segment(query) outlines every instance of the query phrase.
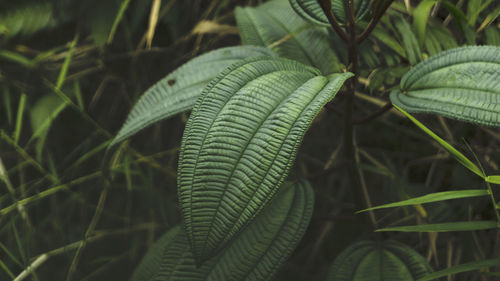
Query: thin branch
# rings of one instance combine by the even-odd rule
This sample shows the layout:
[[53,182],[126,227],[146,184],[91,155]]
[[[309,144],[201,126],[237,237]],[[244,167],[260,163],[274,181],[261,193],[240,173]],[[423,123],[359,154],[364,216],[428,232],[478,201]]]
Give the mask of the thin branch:
[[329,0],[317,0],[318,4],[320,5],[330,24],[334,30],[344,42],[348,42],[348,38],[346,33],[345,32],[340,26],[333,13],[331,9],[331,1]]
[[361,43],[369,36],[380,20],[385,13],[385,12],[389,7],[392,3],[392,1],[387,1],[383,7],[379,11],[371,20],[368,25],[366,29],[356,38],[356,42],[359,44]]

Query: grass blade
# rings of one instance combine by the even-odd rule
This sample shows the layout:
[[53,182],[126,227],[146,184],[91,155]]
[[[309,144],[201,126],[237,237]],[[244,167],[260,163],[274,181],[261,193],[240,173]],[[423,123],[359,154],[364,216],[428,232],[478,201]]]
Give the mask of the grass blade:
[[421,204],[434,202],[447,200],[465,198],[481,196],[488,196],[490,192],[486,189],[472,189],[470,190],[465,190],[449,191],[433,193],[418,197],[406,200],[396,202],[382,205],[369,208],[356,212],[358,213],[378,209],[389,208],[394,207],[407,206]]
[[409,226],[402,226],[390,227],[376,230],[376,232],[396,231],[403,232],[440,232],[463,231],[467,231],[482,230],[499,228],[498,221],[467,221],[465,222],[453,222],[445,223],[429,224]]
[[490,183],[496,184],[500,184],[500,175],[491,175],[493,176],[489,176],[485,177],[485,180]]
[[437,142],[445,149],[458,161],[465,167],[479,176],[484,179],[486,177],[482,170],[464,155],[433,132],[407,112],[396,105],[393,106],[400,111],[407,117],[416,125],[423,131],[430,136]]
[[24,110],[26,103],[26,94],[23,93],[20,98],[17,115],[15,131],[14,132],[14,142],[17,144],[19,140],[21,129],[23,116]]
[[423,281],[434,280],[438,278],[454,274],[465,272],[482,269],[483,268],[487,268],[496,266],[500,265],[500,259],[487,259],[489,260],[484,260],[466,263],[450,267],[446,269],[431,273],[423,278],[416,280],[419,281]]

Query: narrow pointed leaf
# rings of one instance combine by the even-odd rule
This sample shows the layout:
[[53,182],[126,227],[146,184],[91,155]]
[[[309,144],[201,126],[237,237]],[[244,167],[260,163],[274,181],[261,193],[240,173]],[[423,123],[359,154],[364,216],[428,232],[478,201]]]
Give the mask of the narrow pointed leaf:
[[[289,0],[290,4],[297,14],[298,14],[307,21],[312,23],[318,25],[329,27],[330,24],[327,18],[317,0]],[[348,1],[346,0],[331,0],[331,8],[333,13],[335,17],[340,23],[346,23],[345,10],[347,9]],[[370,0],[355,0],[355,17],[356,21],[361,19],[369,12],[370,8]]]
[[433,280],[450,275],[471,271],[478,270],[485,268],[495,267],[500,265],[500,259],[489,259],[487,260],[483,260],[466,263],[453,266],[446,269],[431,273],[426,276],[422,278],[418,279],[418,281],[426,281]]
[[270,280],[280,266],[293,251],[300,240],[306,229],[312,214],[314,194],[308,183],[304,182],[286,184],[278,196],[248,226],[222,253],[208,260],[198,267],[192,254],[185,232],[177,227],[169,231],[152,247],[136,270],[131,281],[147,281],[160,280],[164,281],[177,280],[195,281],[208,280],[214,281],[223,280],[244,280],[249,281]]
[[426,260],[418,253],[411,248],[401,243],[389,240],[380,242],[366,241],[357,242],[346,249],[336,258],[328,274],[327,281],[398,281],[402,280],[409,281],[416,280],[426,275],[432,271]]
[[410,199],[383,205],[377,206],[360,211],[361,212],[378,209],[406,206],[428,203],[447,200],[465,198],[475,197],[482,196],[488,196],[490,192],[486,189],[474,189],[472,190],[462,190],[433,193],[418,197]]
[[189,61],[171,73],[147,90],[136,103],[129,114],[124,124],[110,145],[110,147],[126,139],[135,134],[139,131],[154,123],[172,116],[176,114],[190,110],[206,85],[221,72],[230,65],[244,58],[260,56],[273,56],[275,53],[266,48],[254,46],[236,46],[218,49],[204,54]]
[[494,175],[492,176],[487,176],[485,179],[487,182],[495,184],[500,184],[500,175]]
[[494,46],[475,46],[471,47],[462,47],[443,52],[417,65],[402,78],[399,90],[393,91],[390,96],[392,103],[410,112],[439,114],[451,118],[483,125],[500,127],[500,47]]
[[425,40],[426,25],[427,27],[428,20],[430,13],[431,8],[436,4],[439,2],[436,0],[425,0],[421,2],[420,2],[413,12],[413,23],[416,30],[420,44],[422,47]]
[[287,0],[272,0],[256,7],[236,7],[235,12],[236,20],[243,45],[256,45],[269,47],[283,57],[293,59],[305,64],[319,68],[325,74],[329,74],[333,72],[339,72],[342,68],[338,58],[336,54],[330,45],[331,40],[327,32],[326,28],[313,26],[309,24],[296,14],[290,6]]
[[277,58],[253,58],[234,64],[215,79],[205,88],[192,113],[183,136],[179,161],[178,193],[187,233],[195,255],[200,260],[204,260],[211,256],[245,226],[269,201],[277,191],[289,171],[302,138],[313,119],[324,104],[333,98],[346,79],[352,77],[352,73],[334,74],[327,77],[321,76],[319,70],[290,60]]
[[422,52],[417,39],[411,27],[407,21],[403,16],[398,14],[395,18],[395,23],[394,25],[398,31],[401,37],[402,43],[408,59],[411,65],[415,65],[423,59]]
[[465,167],[479,176],[484,178],[485,176],[482,170],[464,155],[433,132],[429,129],[423,124],[397,105],[393,105],[407,117],[423,131],[430,136],[437,142],[445,149],[458,161]]
[[378,232],[390,231],[409,232],[440,232],[463,231],[470,231],[492,229],[499,228],[498,221],[467,221],[465,222],[455,222],[445,223],[429,224],[409,226],[403,226],[391,227],[375,230]]

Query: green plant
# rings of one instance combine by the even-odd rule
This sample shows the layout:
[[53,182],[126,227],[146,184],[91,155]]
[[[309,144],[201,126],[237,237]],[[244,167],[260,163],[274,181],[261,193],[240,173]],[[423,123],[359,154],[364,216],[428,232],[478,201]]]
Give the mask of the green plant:
[[[247,1],[251,6],[239,7],[241,1],[128,1],[22,1],[0,4],[0,188],[6,187],[6,194],[0,194],[0,278],[46,280],[111,280],[131,277],[132,281],[155,280],[441,280],[495,280],[500,266],[500,218],[497,186],[500,136],[495,129],[500,127],[500,31],[498,21],[500,10],[492,0],[445,1],[341,0],[291,0]],[[165,230],[132,273],[132,267],[148,243]],[[121,124],[119,116],[137,99],[117,135],[108,134]],[[431,130],[409,113],[426,113]],[[192,58],[144,92],[145,87],[188,59]],[[468,139],[464,146],[454,138]],[[243,45],[226,47],[240,40]]]
[[[353,144],[353,101],[360,74],[381,62],[365,42],[369,39],[380,42],[388,54],[385,58],[388,71],[395,70],[394,62],[404,60],[415,66],[402,77],[400,87],[395,87],[391,94],[391,102],[435,139],[463,165],[484,179],[489,189],[454,191],[433,194],[366,210],[396,206],[407,206],[450,199],[490,196],[496,219],[488,222],[464,222],[385,228],[381,231],[447,231],[499,229],[500,218],[493,191],[488,182],[497,183],[463,155],[404,111],[431,113],[488,126],[500,127],[500,83],[500,48],[492,46],[475,46],[458,48],[444,52],[440,50],[456,46],[453,38],[448,37],[450,44],[441,41],[440,35],[426,35],[429,13],[434,5],[441,4],[450,11],[460,28],[466,30],[463,13],[449,2],[423,1],[413,12],[416,37],[403,15],[390,12],[394,19],[394,28],[384,15],[393,1],[365,1],[295,0],[285,1],[273,0],[254,8],[237,8],[235,13],[243,44],[260,46],[266,57],[246,58],[260,54],[248,53],[247,46],[233,47],[211,52],[191,61],[148,90],[138,102],[112,144],[116,144],[153,122],[193,108],[185,130],[179,157],[178,192],[184,227],[190,247],[184,246],[186,254],[191,255],[200,267],[219,259],[213,256],[227,254],[254,224],[260,223],[258,215],[278,191],[287,176],[305,132],[321,108],[332,99],[345,81],[343,113],[344,117],[343,143],[352,189],[361,183],[357,158]],[[358,273],[366,277],[386,271],[386,280],[417,279],[426,276],[429,270],[402,274],[398,268],[407,262],[409,267],[429,268],[424,259],[412,250],[404,250],[404,245],[386,243],[409,256],[386,266],[395,270]],[[343,271],[335,263],[329,280],[353,280],[337,272]],[[387,34],[391,29],[402,37],[402,45]],[[249,242],[239,250],[241,254],[253,251]],[[293,60],[278,59],[263,47],[268,47],[279,55]],[[364,267],[384,262],[366,258]],[[424,46],[433,57],[425,60]],[[356,268],[361,259],[354,259],[351,266]],[[165,257],[156,264],[168,263],[169,258]],[[220,280],[241,280],[223,276]],[[262,280],[246,274],[248,280]],[[398,78],[402,71],[388,75]],[[175,267],[168,274],[177,274]],[[215,66],[208,69],[206,61]],[[390,102],[383,109],[391,109]]]

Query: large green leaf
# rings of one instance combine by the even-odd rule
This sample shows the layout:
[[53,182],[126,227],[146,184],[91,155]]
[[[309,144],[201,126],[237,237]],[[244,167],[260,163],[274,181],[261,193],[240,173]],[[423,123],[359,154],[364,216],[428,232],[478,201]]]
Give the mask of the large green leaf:
[[[302,17],[306,20],[310,22],[318,25],[330,27],[330,24],[327,18],[317,0],[289,0],[290,4],[295,11]],[[346,23],[345,11],[348,7],[348,0],[331,0],[331,9],[335,17],[340,23]],[[355,12],[355,19],[358,20],[362,19],[368,12],[370,7],[370,0],[354,0]]]
[[327,77],[321,76],[319,70],[287,59],[269,57],[248,59],[233,65],[227,69],[207,86],[195,106],[184,133],[179,160],[178,193],[188,237],[196,257],[201,261],[213,255],[251,220],[269,201],[277,191],[290,169],[303,136],[314,118],[324,104],[333,98],[346,79],[352,77],[352,73],[334,74]]
[[392,103],[409,112],[433,113],[460,120],[490,126],[500,127],[500,47],[492,46],[475,46],[473,47],[464,47],[453,49],[432,57],[416,66],[401,79],[400,90],[393,91],[390,96]]
[[232,64],[240,60],[248,57],[265,56],[275,56],[274,52],[266,48],[254,46],[237,46],[218,49],[204,54],[189,61],[171,73],[147,90],[141,97],[132,109],[127,118],[124,124],[110,145],[110,147],[126,139],[146,127],[154,123],[182,112],[190,110],[206,85],[223,70]]
[[200,280],[256,280],[270,280],[281,265],[293,251],[300,240],[306,229],[312,214],[314,194],[307,182],[286,184],[280,193],[248,227],[220,254],[208,260],[198,267],[189,246],[185,232],[178,227],[173,228],[158,240],[144,258],[132,277],[131,281],[145,281],[160,280],[164,281],[175,280],[195,281]]
[[399,281],[403,280],[408,281],[416,280],[427,275],[431,271],[430,267],[424,258],[418,253],[409,247],[401,243],[394,241],[372,242],[374,241],[361,241],[350,246],[341,253],[335,260],[328,274],[327,281]]
[[234,10],[241,39],[243,44],[248,45],[269,46],[281,56],[292,59],[318,68],[325,74],[340,71],[342,67],[337,56],[330,45],[330,39],[328,36],[327,29],[322,27],[317,27],[310,25],[294,12],[287,0],[274,0],[255,7],[238,7]]

